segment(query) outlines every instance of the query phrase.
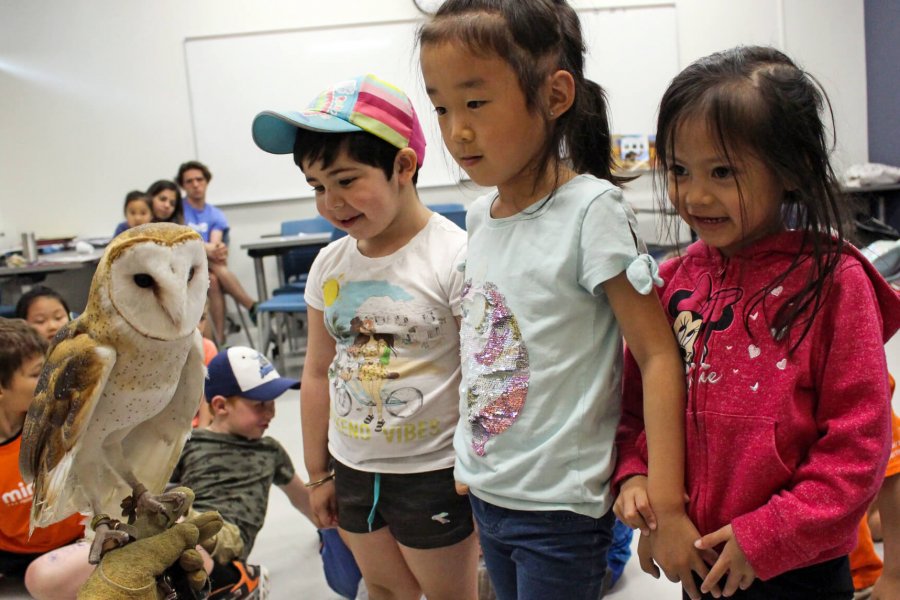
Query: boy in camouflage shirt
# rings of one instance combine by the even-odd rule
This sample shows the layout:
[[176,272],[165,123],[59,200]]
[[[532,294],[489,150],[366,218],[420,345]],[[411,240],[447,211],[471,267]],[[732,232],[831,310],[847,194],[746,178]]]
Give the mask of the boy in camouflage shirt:
[[308,493],[283,446],[273,438],[263,436],[275,413],[274,400],[290,389],[299,389],[299,380],[281,377],[266,358],[250,347],[233,347],[219,353],[208,365],[209,372],[205,392],[213,420],[207,428],[194,431],[184,450],[172,477],[172,482],[191,488],[195,494],[194,509],[201,512],[217,509],[227,524],[216,537],[216,547],[210,552],[216,563],[210,576],[212,587],[211,599],[262,598],[267,585],[265,569],[244,563],[264,522],[270,488],[273,483],[281,488],[299,511],[309,517]]

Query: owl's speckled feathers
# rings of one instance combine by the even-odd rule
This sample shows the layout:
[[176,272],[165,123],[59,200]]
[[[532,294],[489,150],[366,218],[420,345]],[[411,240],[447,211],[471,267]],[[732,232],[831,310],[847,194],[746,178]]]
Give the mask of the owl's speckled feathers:
[[34,481],[31,528],[56,522],[76,513],[119,515],[121,501],[141,484],[152,493],[162,492],[190,432],[192,418],[201,400],[205,372],[201,338],[197,328],[204,306],[208,284],[207,260],[201,237],[188,227],[158,222],[129,229],[110,243],[95,272],[86,311],[60,331],[51,345],[23,431],[19,466],[25,479]]

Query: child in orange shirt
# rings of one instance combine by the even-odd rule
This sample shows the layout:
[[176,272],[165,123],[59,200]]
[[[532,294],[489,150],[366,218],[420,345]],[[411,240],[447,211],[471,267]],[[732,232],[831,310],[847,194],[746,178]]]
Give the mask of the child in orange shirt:
[[7,576],[22,578],[29,564],[40,555],[81,538],[83,534],[82,516],[77,514],[49,527],[36,529],[29,536],[29,523],[33,492],[32,485],[24,482],[19,471],[19,452],[23,425],[40,374],[48,344],[44,338],[21,319],[0,319],[0,577]]
[[[892,446],[884,483],[874,504],[881,514],[884,536],[884,563],[876,552],[867,516],[863,517],[859,526],[857,546],[849,556],[856,599],[872,598],[876,600],[900,598],[900,477],[896,477],[900,472],[900,418],[892,412]],[[894,381],[891,377],[891,390],[894,390]]]

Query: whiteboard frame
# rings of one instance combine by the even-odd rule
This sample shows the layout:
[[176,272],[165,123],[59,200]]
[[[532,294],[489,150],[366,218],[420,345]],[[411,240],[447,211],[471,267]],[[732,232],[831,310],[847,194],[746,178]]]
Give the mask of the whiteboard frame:
[[[193,155],[203,161],[210,158],[200,155],[201,141],[198,129],[196,95],[191,76],[191,62],[189,56],[189,45],[195,42],[205,42],[223,39],[238,39],[322,31],[335,32],[363,27],[409,26],[413,31],[425,21],[421,18],[406,18],[286,28],[186,37],[183,46],[193,148]],[[443,147],[438,133],[435,141],[434,130],[428,132],[429,128],[436,128],[436,124],[430,116],[419,110],[423,125],[429,138],[426,167],[420,180],[418,188],[448,189],[457,187],[467,180],[464,172],[455,165]],[[589,4],[572,2],[582,21],[586,42],[590,53],[592,43],[585,22],[585,14],[590,14],[660,8],[670,9],[671,27],[671,76],[678,72],[678,49],[677,18],[674,1],[662,2],[647,2],[640,0],[619,0],[615,2],[595,1]],[[215,204],[233,206],[298,199],[308,199],[313,197],[313,193],[302,194],[303,185],[302,177],[298,172],[297,191],[302,193],[287,195],[264,190],[259,197],[229,197],[227,191],[219,191],[213,200]],[[429,178],[427,169],[437,161],[445,161],[448,169],[456,169],[449,180]],[[590,55],[587,59],[588,71],[585,76],[598,82],[608,89],[602,77],[591,76],[590,70]],[[614,114],[613,126],[615,133],[648,133],[651,131],[623,131],[617,128]],[[292,107],[265,105],[258,110],[292,108],[301,108],[296,106]],[[292,169],[296,169],[287,154],[282,160],[287,161]],[[420,90],[407,90],[411,97],[418,101],[414,92]],[[215,172],[218,166],[210,161],[210,168]],[[249,121],[246,125],[248,139],[250,126]],[[283,157],[269,156],[272,161]],[[421,74],[418,72],[418,83],[421,84]],[[669,81],[663,81],[662,90]],[[654,102],[662,95],[660,90]],[[414,61],[416,57],[410,55],[410,60]],[[611,110],[615,103],[610,101]],[[279,185],[274,183],[273,189]]]

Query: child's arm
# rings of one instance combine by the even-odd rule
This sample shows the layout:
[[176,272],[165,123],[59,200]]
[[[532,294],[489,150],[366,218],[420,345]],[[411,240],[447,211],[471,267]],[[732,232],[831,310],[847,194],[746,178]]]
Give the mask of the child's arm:
[[655,292],[645,295],[636,291],[624,272],[602,284],[630,351],[639,367],[643,383],[644,423],[647,435],[649,477],[648,490],[655,511],[683,512],[684,480],[684,418],[685,402],[683,366],[672,331],[661,309],[659,300]]
[[315,523],[310,503],[310,494],[302,479],[295,473],[292,479],[286,484],[278,487],[286,494],[292,505],[312,522]]
[[604,283],[603,287],[630,351],[639,367],[643,384],[643,410],[648,449],[648,470],[647,493],[657,520],[657,528],[651,539],[653,557],[671,579],[680,580],[691,598],[700,598],[693,579],[692,570],[705,577],[707,569],[699,553],[691,544],[699,534],[684,512],[684,421],[685,399],[683,366],[673,334],[655,292],[645,295],[638,293],[624,272]]
[[[335,343],[325,328],[323,312],[308,306],[308,344],[301,383],[301,417],[304,459],[310,482],[323,481],[329,474],[328,430],[330,405],[328,370],[335,355]],[[320,528],[332,527],[338,523],[333,479],[309,489],[310,504],[314,524]]]
[[881,576],[874,586],[872,600],[891,600],[900,597],[900,475],[894,475],[885,479],[876,503],[880,513],[883,533],[884,563],[884,568]]
[[656,519],[649,502],[647,494],[646,434],[644,428],[642,383],[640,371],[629,349],[625,348],[622,381],[622,410],[616,438],[617,462],[611,483],[616,499],[613,510],[619,519],[633,529],[640,529],[643,536],[648,536],[656,527]]

